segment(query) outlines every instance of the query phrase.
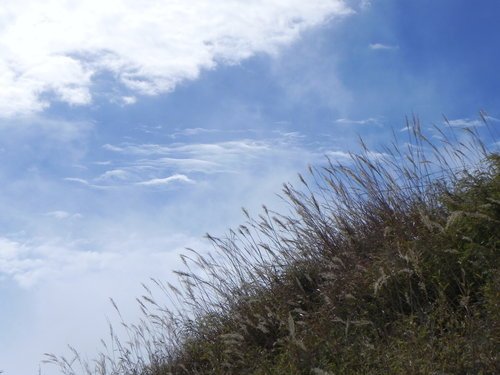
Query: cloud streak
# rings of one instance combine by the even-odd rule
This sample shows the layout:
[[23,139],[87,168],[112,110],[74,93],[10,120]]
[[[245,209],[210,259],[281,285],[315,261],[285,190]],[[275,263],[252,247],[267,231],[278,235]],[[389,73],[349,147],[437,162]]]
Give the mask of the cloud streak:
[[452,127],[473,127],[484,126],[484,122],[478,119],[460,118],[457,119],[449,120],[444,121],[446,122],[444,123]]
[[369,45],[369,48],[372,50],[387,50],[395,50],[399,49],[399,46],[395,45],[391,45],[380,43],[373,43]]
[[336,124],[347,125],[375,125],[379,126],[382,125],[380,121],[378,119],[374,118],[369,118],[357,120],[346,118],[340,118],[336,120],[335,121]]
[[[251,139],[239,139],[209,143],[203,143],[181,144],[177,143],[167,144],[142,144],[126,143],[115,145],[107,144],[103,145],[104,149],[112,153],[118,153],[122,155],[123,160],[119,168],[108,170],[99,176],[96,180],[116,185],[132,184],[138,186],[154,186],[169,185],[175,182],[188,183],[195,182],[189,175],[195,174],[205,179],[214,174],[238,174],[245,170],[251,170],[263,163],[276,159],[284,159],[295,160],[305,153],[310,157],[316,157],[311,153],[305,151],[300,139],[300,135],[284,133],[275,135],[268,138],[259,140]],[[73,181],[78,182],[73,177]]]
[[138,185],[145,186],[165,186],[169,185],[174,182],[194,183],[195,182],[186,176],[187,175],[176,174],[165,178],[156,178],[145,181],[144,181],[137,183]]
[[117,86],[123,88],[118,100],[126,104],[135,103],[135,94],[153,95],[173,90],[182,81],[196,79],[202,70],[213,69],[219,64],[235,64],[257,53],[274,54],[283,46],[295,41],[303,31],[337,17],[345,16],[353,12],[342,0],[271,0],[266,2],[251,0],[243,2],[234,0],[193,0],[188,3],[182,0],[152,0],[140,3],[124,0],[97,1],[53,0],[41,2],[34,0],[3,0],[0,6],[0,88],[0,114],[7,117],[40,111],[48,107],[54,99],[74,106],[91,104],[93,76],[109,73],[117,79]]

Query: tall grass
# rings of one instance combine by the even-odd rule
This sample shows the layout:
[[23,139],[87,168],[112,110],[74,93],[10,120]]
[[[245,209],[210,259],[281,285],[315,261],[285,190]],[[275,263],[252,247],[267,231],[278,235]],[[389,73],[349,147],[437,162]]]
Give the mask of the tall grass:
[[[341,374],[357,373],[488,374],[500,373],[497,351],[499,343],[500,301],[499,252],[500,236],[500,161],[493,129],[486,115],[481,114],[488,136],[481,137],[476,129],[432,128],[438,139],[429,137],[415,117],[407,122],[408,138],[403,144],[396,138],[383,149],[373,153],[361,140],[361,151],[351,154],[348,162],[340,163],[327,159],[324,165],[309,168],[308,176],[299,175],[300,187],[284,184],[282,196],[289,206],[289,213],[275,213],[265,207],[259,217],[252,217],[245,210],[246,223],[220,237],[206,235],[213,247],[212,252],[202,253],[188,248],[182,258],[185,268],[176,272],[180,284],[176,286],[155,279],[138,300],[144,318],[136,324],[121,323],[128,335],[127,342],[121,341],[110,326],[110,339],[102,342],[104,350],[94,361],[85,361],[74,348],[70,358],[48,354],[47,361],[58,366],[63,374],[120,374],[155,375],[178,374]],[[151,289],[162,291],[161,297]]]

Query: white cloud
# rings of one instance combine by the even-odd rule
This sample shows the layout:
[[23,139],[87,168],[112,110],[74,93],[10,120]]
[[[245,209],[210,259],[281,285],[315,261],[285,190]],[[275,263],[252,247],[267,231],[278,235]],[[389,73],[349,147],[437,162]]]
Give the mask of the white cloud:
[[2,264],[1,262],[5,262],[7,260],[14,259],[17,255],[19,252],[19,244],[16,242],[6,238],[2,237],[0,237],[0,268]]
[[325,156],[329,158],[331,160],[339,161],[341,160],[343,161],[352,159],[349,153],[344,151],[335,150],[330,150],[325,152]]
[[107,171],[97,178],[97,180],[110,181],[123,180],[121,181],[126,180],[130,177],[128,172],[122,169],[115,169]]
[[500,122],[500,119],[487,115],[484,115],[485,120],[493,122]]
[[195,182],[187,176],[193,173],[207,175],[221,173],[239,173],[247,168],[252,169],[267,159],[286,157],[295,150],[304,151],[297,142],[298,132],[288,134],[281,134],[265,140],[241,139],[209,143],[196,143],[190,144],[178,143],[156,144],[150,143],[146,144],[124,143],[118,145],[106,144],[102,146],[104,150],[114,153],[119,153],[123,155],[123,159],[116,168],[108,170],[93,178],[87,179],[76,176],[66,177],[64,180],[94,188],[103,189],[124,186],[161,186],[169,185],[175,182]]
[[[181,144],[177,143],[167,144],[141,144],[125,143],[118,145],[104,144],[103,148],[110,152],[123,154],[124,159],[118,169],[109,170],[98,177],[96,181],[105,181],[109,184],[128,185],[156,186],[170,184],[174,181],[195,182],[186,176],[194,173],[205,175],[204,179],[213,174],[236,174],[247,173],[251,170],[260,170],[262,164],[268,164],[275,160],[282,160],[297,161],[306,153],[308,159],[315,158],[314,153],[306,152],[302,143],[302,135],[296,132],[291,133],[280,133],[269,138],[261,140],[245,139],[208,143]],[[68,180],[83,183],[76,178],[71,178]],[[166,178],[158,177],[166,174],[171,176]],[[88,181],[87,186],[96,187]]]
[[[127,248],[123,250],[124,241],[115,241],[121,243],[121,251],[115,251],[111,245],[106,249],[96,251],[85,241],[75,240],[71,241],[61,238],[38,238],[18,240],[15,241],[5,237],[0,237],[0,274],[8,275],[23,288],[30,288],[44,281],[66,279],[83,275],[96,270],[104,270],[112,268],[118,263],[123,262],[124,258],[131,257],[135,258],[138,254],[138,249],[133,249],[131,243],[126,243]],[[157,256],[159,248],[143,253],[143,256]]]
[[105,144],[101,147],[104,147],[102,148],[109,151],[122,152],[124,151],[124,148],[115,146],[110,144]]
[[51,217],[58,220],[73,219],[78,219],[82,217],[82,215],[78,213],[72,214],[66,211],[61,210],[57,210],[55,211],[51,211],[46,213],[45,216]]
[[[117,146],[109,144],[102,145],[105,150],[124,154],[130,157],[139,157],[135,161],[119,169],[131,172],[140,173],[146,171],[152,172],[164,168],[170,168],[178,170],[184,173],[193,172],[209,173],[235,171],[240,170],[246,161],[251,163],[253,159],[285,151],[283,146],[290,147],[294,144],[285,137],[281,136],[272,139],[260,140],[244,139],[211,143],[175,144],[141,144],[125,143]],[[115,173],[111,171],[104,174]]]
[[84,185],[89,185],[88,181],[87,181],[84,179],[71,177],[67,177],[63,179],[66,181],[78,183]]
[[477,119],[471,120],[473,119],[464,118],[460,118],[458,119],[450,120],[446,120],[445,123],[446,124],[453,127],[474,127],[483,126],[484,124],[483,122]]
[[227,155],[243,153],[254,153],[272,148],[268,141],[245,139],[211,143],[174,144],[167,145],[153,144],[139,144],[125,143],[119,146],[108,144],[102,145],[105,150],[133,155],[144,156],[182,154],[195,156],[212,157],[216,158],[222,155]]
[[375,118],[370,118],[358,120],[356,120],[345,118],[340,118],[334,121],[338,124],[353,125],[381,125],[380,121]]
[[[96,73],[110,72],[133,93],[151,95],[173,90],[179,82],[197,78],[201,70],[215,68],[219,63],[233,64],[260,52],[274,54],[280,47],[295,41],[302,31],[325,22],[334,17],[344,16],[353,12],[342,0],[271,0],[267,1],[249,0],[244,2],[235,0],[152,0],[141,2],[127,0],[87,1],[65,0],[3,0],[0,6],[0,85],[0,112],[2,116],[11,116],[44,110],[54,98],[72,105],[83,105],[92,102],[92,78]],[[133,104],[135,96],[127,95],[120,98],[126,104]]]
[[[104,248],[98,245],[101,251],[93,251],[94,246],[61,238],[24,238],[15,240],[0,236],[0,280],[12,279],[15,284],[10,287],[16,296],[3,295],[2,314],[4,324],[0,344],[0,368],[7,374],[25,374],[38,373],[38,361],[43,359],[43,353],[66,354],[68,344],[75,346],[84,354],[95,356],[100,337],[106,337],[107,328],[106,317],[117,320],[108,298],[112,296],[117,302],[126,320],[136,322],[140,317],[135,298],[144,292],[139,285],[152,277],[166,279],[173,282],[175,277],[165,270],[180,267],[179,254],[184,246],[200,248],[202,241],[174,233],[168,236],[152,237],[147,234],[134,240],[132,236],[106,237],[100,240],[108,245]],[[42,365],[42,374],[55,375],[60,373],[55,366]],[[83,329],[76,329],[82,322],[91,322]],[[142,228],[148,224],[142,221]],[[14,329],[9,328],[14,323]]]
[[137,102],[137,98],[134,96],[124,96],[120,99],[122,99],[123,104],[127,105],[131,105],[136,103]]
[[217,129],[197,128],[187,128],[178,131],[174,133],[169,137],[173,138],[177,138],[179,136],[193,136],[202,134],[207,133],[216,133],[221,131]]
[[[329,158],[330,160],[340,162],[346,164],[350,164],[353,160],[353,154],[349,152],[338,150],[330,150],[325,152],[325,156]],[[385,158],[389,157],[386,153],[382,153],[373,151],[367,151],[366,156],[371,160],[375,160]]]
[[56,274],[62,270],[67,271],[69,266],[73,272],[78,268],[82,270],[99,265],[103,266],[105,260],[111,260],[110,254],[100,254],[95,252],[81,251],[76,251],[72,248],[74,244],[63,244],[51,241],[43,243],[23,242],[16,242],[6,238],[0,238],[0,274],[6,274],[10,276],[21,286],[27,288],[31,287],[42,279]]
[[182,171],[185,173],[195,172],[204,173],[212,173],[224,169],[222,165],[216,162],[198,159],[181,157],[175,158],[170,158],[146,159],[141,159],[133,162],[128,168],[134,170],[158,170],[167,168],[170,169]]
[[375,50],[394,50],[399,49],[399,46],[395,45],[391,45],[380,43],[374,43],[369,45],[370,49]]
[[145,181],[144,181],[137,183],[138,185],[147,186],[162,186],[169,185],[174,182],[194,183],[194,181],[188,178],[186,175],[177,174],[164,178],[156,178]]

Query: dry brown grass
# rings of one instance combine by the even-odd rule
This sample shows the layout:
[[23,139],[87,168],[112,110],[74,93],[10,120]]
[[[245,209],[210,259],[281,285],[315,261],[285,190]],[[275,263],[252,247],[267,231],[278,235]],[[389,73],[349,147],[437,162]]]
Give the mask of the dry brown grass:
[[93,362],[82,361],[75,349],[72,360],[48,354],[48,361],[59,366],[63,374],[135,374],[140,375],[195,374],[320,374],[500,374],[497,354],[499,342],[499,291],[500,157],[474,129],[435,129],[442,137],[438,142],[427,138],[416,118],[408,123],[410,129],[408,142],[402,146],[395,142],[375,154],[363,144],[360,152],[351,154],[351,162],[340,164],[328,159],[324,166],[310,167],[308,176],[300,176],[301,187],[284,184],[283,197],[289,204],[290,213],[284,215],[264,208],[256,219],[245,213],[248,221],[223,237],[207,236],[214,249],[207,254],[188,249],[183,258],[185,268],[177,272],[180,288],[154,279],[154,288],[163,292],[163,302],[146,286],[144,296],[138,299],[145,318],[133,326],[122,322],[129,335],[129,342],[122,343],[113,332],[101,355]]

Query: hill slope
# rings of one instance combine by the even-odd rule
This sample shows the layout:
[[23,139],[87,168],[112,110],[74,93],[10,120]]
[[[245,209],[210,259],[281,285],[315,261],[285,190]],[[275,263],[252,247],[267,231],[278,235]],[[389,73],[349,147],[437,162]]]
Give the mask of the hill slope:
[[[162,375],[171,374],[317,374],[500,374],[498,351],[500,341],[500,276],[499,272],[500,222],[500,155],[488,150],[474,131],[466,130],[467,140],[452,142],[442,129],[443,140],[438,144],[428,141],[416,120],[412,125],[410,144],[400,147],[393,145],[376,154],[365,148],[344,164],[328,163],[311,171],[310,177],[300,177],[303,185],[299,190],[286,184],[282,193],[290,205],[290,214],[283,215],[264,209],[263,214],[221,238],[209,236],[215,251],[203,255],[191,250],[185,258],[186,269],[178,272],[182,286],[157,284],[171,300],[167,308],[161,306],[149,291],[139,300],[146,318],[140,325],[128,326],[130,343],[115,342],[114,349],[103,354],[92,367],[81,361],[85,373]],[[65,358],[50,356],[49,360],[59,365],[64,373],[76,373]]]

